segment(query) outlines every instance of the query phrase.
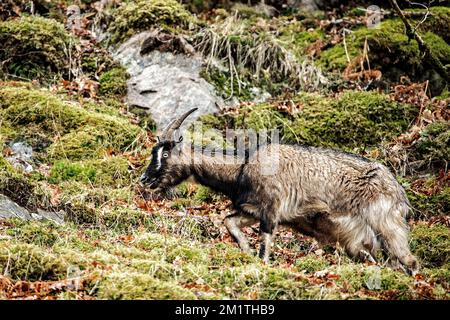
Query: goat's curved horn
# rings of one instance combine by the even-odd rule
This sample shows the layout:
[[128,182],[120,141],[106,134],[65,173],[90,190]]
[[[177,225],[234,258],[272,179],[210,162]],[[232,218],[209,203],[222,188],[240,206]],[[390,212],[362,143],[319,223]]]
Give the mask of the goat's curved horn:
[[163,132],[161,136],[161,141],[165,141],[173,139],[173,133],[178,129],[179,129],[182,124],[187,117],[192,113],[198,109],[199,108],[193,108],[185,113],[179,118],[175,120],[172,121],[166,128]]

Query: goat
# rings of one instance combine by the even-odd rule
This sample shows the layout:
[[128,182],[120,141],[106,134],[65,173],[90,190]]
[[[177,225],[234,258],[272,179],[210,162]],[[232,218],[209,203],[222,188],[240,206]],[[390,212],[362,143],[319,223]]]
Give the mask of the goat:
[[[408,243],[408,228],[405,217],[410,207],[404,190],[385,166],[356,155],[329,149],[298,145],[270,144],[256,150],[248,163],[230,164],[219,157],[196,153],[179,146],[182,138],[175,140],[173,135],[187,117],[197,108],[186,113],[167,127],[152,150],[151,163],[141,177],[141,183],[153,189],[166,190],[191,177],[198,182],[224,194],[232,200],[236,213],[225,218],[224,224],[241,249],[246,252],[250,251],[249,243],[241,229],[259,221],[261,238],[259,255],[265,263],[269,263],[270,249],[274,232],[279,225],[288,226],[306,235],[312,236],[323,244],[338,244],[355,260],[373,259],[380,250],[388,257],[391,265],[413,273],[418,270],[418,263],[415,257],[411,254]],[[269,157],[277,157],[278,169],[273,175],[261,175],[261,168],[274,160]],[[270,155],[264,162],[258,158],[263,152]]]

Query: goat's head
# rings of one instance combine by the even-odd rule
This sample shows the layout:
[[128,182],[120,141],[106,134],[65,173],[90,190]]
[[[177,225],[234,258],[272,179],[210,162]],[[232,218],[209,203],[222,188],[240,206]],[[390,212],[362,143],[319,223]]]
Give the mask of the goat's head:
[[186,170],[186,168],[180,165],[177,147],[182,141],[182,136],[175,140],[175,133],[187,117],[192,113],[198,109],[194,108],[184,114],[178,119],[172,121],[158,138],[158,143],[153,147],[151,155],[151,161],[144,174],[140,177],[140,182],[152,189],[159,189],[164,190],[176,185],[186,178],[189,174]]

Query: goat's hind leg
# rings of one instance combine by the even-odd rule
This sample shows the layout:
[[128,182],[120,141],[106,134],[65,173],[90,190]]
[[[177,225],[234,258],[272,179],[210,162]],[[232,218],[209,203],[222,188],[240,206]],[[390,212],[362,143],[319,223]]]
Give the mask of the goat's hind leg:
[[245,252],[251,252],[248,240],[242,231],[241,228],[252,225],[257,222],[257,219],[247,214],[241,213],[237,213],[229,216],[225,218],[224,223],[232,237],[233,237],[238,244],[241,249]]
[[406,267],[408,273],[413,274],[418,271],[419,267],[417,260],[410,251],[408,241],[408,229],[405,223],[399,223],[396,225],[389,223],[385,223],[380,230],[381,236],[383,240],[383,246],[392,260],[390,264],[394,267],[398,266],[398,262],[402,265]]
[[370,223],[374,228],[381,239],[384,250],[391,258],[391,264],[394,268],[399,263],[406,267],[408,272],[413,274],[418,271],[419,266],[416,258],[412,254],[409,247],[408,238],[408,227],[404,217],[407,213],[408,207],[401,203],[399,204],[392,204],[389,209],[384,212],[376,218],[371,219]]

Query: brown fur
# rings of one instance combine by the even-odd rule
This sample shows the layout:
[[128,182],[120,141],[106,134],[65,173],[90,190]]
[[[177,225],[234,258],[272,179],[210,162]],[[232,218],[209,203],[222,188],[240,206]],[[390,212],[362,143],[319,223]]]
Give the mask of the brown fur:
[[[244,251],[250,251],[248,242],[241,230],[242,227],[259,221],[261,236],[260,257],[268,263],[272,236],[277,226],[287,225],[326,244],[339,243],[352,258],[359,259],[374,259],[378,250],[382,249],[389,256],[392,263],[402,265],[412,271],[418,270],[417,261],[410,252],[408,244],[408,230],[405,217],[409,209],[409,204],[404,191],[386,167],[354,155],[327,149],[285,145],[270,145],[255,152],[246,164],[227,164],[217,157],[195,154],[189,149],[184,149],[178,154],[170,155],[164,162],[154,186],[163,189],[171,187],[190,177],[194,177],[200,183],[225,194],[232,200],[237,213],[226,218],[225,225]],[[278,168],[273,175],[263,175],[261,169],[274,163],[278,163]],[[148,168],[147,177],[154,175]]]

